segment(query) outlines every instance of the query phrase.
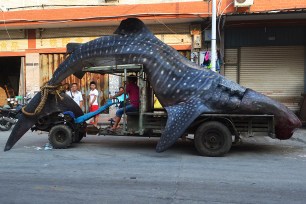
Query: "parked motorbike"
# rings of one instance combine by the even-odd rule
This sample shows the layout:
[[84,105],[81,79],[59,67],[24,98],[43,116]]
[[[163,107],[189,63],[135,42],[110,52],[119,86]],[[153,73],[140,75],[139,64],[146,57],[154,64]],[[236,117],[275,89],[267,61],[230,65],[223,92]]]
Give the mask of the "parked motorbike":
[[[25,97],[24,104],[17,104],[15,108],[11,108],[10,106],[2,107],[0,107],[0,130],[2,131],[6,131],[10,130],[13,125],[17,123],[18,119],[20,116],[22,112],[22,107],[26,105],[29,101],[30,99]],[[11,100],[13,99],[8,99]]]
[[5,131],[7,131],[11,129],[12,125],[14,125],[18,120],[19,114],[20,116],[22,106],[20,105],[19,105],[15,108],[13,109],[9,108],[11,109],[4,108],[0,108],[0,130]]

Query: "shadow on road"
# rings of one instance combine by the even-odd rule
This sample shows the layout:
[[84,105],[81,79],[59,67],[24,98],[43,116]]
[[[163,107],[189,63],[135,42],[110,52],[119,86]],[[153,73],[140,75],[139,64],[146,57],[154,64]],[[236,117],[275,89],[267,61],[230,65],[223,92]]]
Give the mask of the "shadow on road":
[[[131,152],[140,152],[155,153],[155,148],[158,142],[158,138],[150,138],[128,137],[107,137],[102,137],[86,139],[78,144],[74,144],[72,148],[91,148],[91,146],[102,148],[110,148],[120,150],[125,150]],[[299,152],[303,150],[303,146],[297,146],[288,144],[285,142],[268,142],[264,139],[260,140],[252,141],[246,141],[241,144],[237,145],[233,145],[228,155],[256,154],[268,154],[281,155],[291,153],[295,153]],[[173,153],[191,155],[198,155],[192,140],[183,141],[180,139],[170,148],[166,152],[170,151]],[[156,154],[157,156],[161,154]]]

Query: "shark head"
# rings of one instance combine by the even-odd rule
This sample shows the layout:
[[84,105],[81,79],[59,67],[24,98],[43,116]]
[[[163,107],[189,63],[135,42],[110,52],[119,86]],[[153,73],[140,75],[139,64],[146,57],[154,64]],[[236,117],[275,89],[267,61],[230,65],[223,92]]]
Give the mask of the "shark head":
[[264,95],[250,89],[247,89],[241,102],[241,107],[240,111],[245,112],[259,114],[270,114],[274,115],[275,125],[275,133],[277,138],[282,140],[289,139],[297,128],[301,127],[301,122],[297,116],[290,110],[286,106]]

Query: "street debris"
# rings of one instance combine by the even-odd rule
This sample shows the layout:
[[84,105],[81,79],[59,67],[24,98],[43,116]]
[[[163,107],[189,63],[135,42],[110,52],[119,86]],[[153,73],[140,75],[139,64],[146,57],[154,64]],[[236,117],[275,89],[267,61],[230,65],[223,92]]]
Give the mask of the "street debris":
[[47,143],[41,147],[35,146],[30,146],[32,147],[26,146],[24,146],[24,148],[29,149],[30,148],[34,148],[36,150],[52,150],[53,148],[51,144],[49,143]]

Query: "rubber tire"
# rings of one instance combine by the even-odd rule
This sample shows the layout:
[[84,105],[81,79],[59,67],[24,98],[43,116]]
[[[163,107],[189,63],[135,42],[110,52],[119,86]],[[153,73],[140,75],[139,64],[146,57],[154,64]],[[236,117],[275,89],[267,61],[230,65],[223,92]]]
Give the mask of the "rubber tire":
[[[0,129],[2,131],[6,131],[10,130],[13,124],[9,122],[2,119],[1,118],[0,124],[1,122]],[[2,126],[3,123],[6,123],[5,126]]]
[[72,142],[72,132],[70,128],[68,126],[64,125],[57,125],[53,127],[52,127],[49,133],[49,137],[48,138],[50,143],[54,149],[64,149],[70,146]]
[[215,121],[210,121],[202,124],[198,127],[195,133],[194,140],[195,146],[197,150],[200,155],[205,156],[216,157],[225,155],[230,149],[232,144],[232,135],[228,128],[226,126],[219,122]]

